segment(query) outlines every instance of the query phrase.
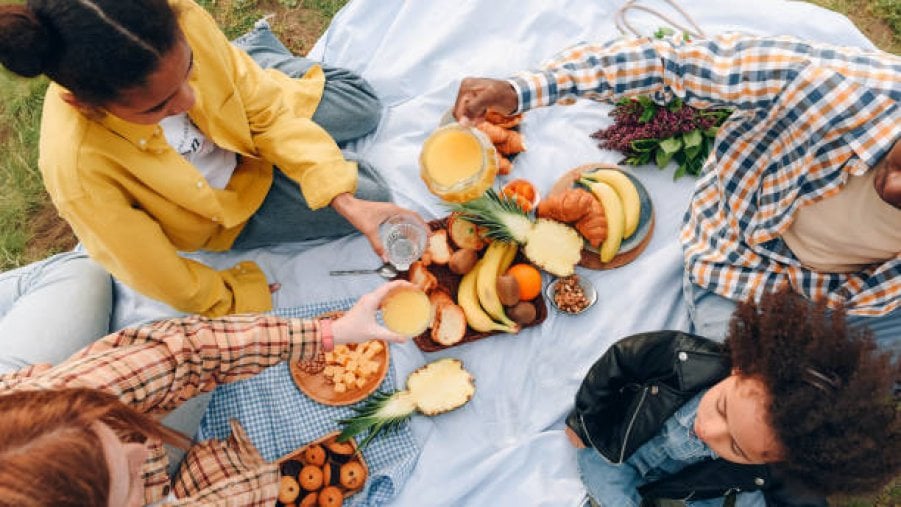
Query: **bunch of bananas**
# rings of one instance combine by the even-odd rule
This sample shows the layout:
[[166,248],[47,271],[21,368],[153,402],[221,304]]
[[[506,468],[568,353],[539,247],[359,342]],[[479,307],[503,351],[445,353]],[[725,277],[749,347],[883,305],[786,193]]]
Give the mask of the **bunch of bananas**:
[[520,331],[520,326],[506,315],[503,305],[498,294],[497,283],[497,278],[506,272],[512,263],[517,253],[518,247],[515,243],[511,243],[495,240],[489,244],[483,256],[471,270],[463,276],[458,289],[458,303],[463,309],[468,325],[474,330],[480,332],[499,332],[516,333]]
[[628,176],[622,172],[610,169],[598,169],[594,171],[583,173],[578,181],[591,191],[600,201],[604,209],[608,227],[606,239],[601,244],[599,250],[601,262],[609,262],[616,256],[623,239],[630,237],[637,229],[641,213],[641,201],[637,190],[634,184]]

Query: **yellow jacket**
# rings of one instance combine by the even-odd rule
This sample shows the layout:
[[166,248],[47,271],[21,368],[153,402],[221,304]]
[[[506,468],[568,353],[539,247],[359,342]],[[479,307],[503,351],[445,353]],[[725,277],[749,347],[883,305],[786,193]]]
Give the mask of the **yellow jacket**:
[[51,85],[46,95],[43,112],[39,163],[48,192],[63,218],[67,220],[90,254],[116,277],[143,294],[165,302],[182,311],[210,316],[269,310],[272,304],[266,277],[255,263],[248,261],[221,272],[178,255],[178,251],[227,250],[264,199],[273,180],[273,163],[298,183],[311,209],[326,207],[337,194],[356,191],[357,165],[345,159],[333,139],[311,120],[322,94],[325,76],[317,65],[300,79],[293,79],[273,70],[263,70],[244,52],[231,45],[209,14],[191,0],[170,0],[194,55],[194,69],[190,79],[197,101],[188,114],[201,131],[219,146],[240,154],[240,162],[225,190],[211,189],[202,175],[166,142],[161,127],[132,124],[109,114],[101,120],[89,119],[61,100],[62,87]]

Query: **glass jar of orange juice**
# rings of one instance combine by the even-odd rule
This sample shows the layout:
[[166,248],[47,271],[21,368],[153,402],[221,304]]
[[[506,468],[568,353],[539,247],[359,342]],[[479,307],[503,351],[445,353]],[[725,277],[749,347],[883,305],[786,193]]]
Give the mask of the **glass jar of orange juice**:
[[479,130],[454,123],[439,128],[426,139],[420,155],[421,177],[431,192],[447,202],[465,202],[479,197],[492,185],[496,176],[498,164],[495,148],[486,135]]

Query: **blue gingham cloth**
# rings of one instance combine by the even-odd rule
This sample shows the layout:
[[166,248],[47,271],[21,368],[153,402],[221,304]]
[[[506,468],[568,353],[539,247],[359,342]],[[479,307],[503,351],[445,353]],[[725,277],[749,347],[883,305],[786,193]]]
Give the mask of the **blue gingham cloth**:
[[[230,436],[229,419],[238,419],[265,460],[273,461],[312,441],[338,429],[337,421],[354,414],[349,406],[337,407],[322,405],[309,398],[297,388],[290,374],[288,364],[283,362],[250,379],[220,386],[216,389],[198,431],[199,439],[217,438],[222,439]],[[346,506],[376,506],[383,505],[394,498],[411,473],[419,453],[408,423],[397,431],[374,439],[363,452],[371,474],[363,490],[345,501]],[[309,318],[328,312],[348,309],[355,301],[348,299],[277,310],[273,313],[279,316]],[[396,387],[393,363],[379,389],[390,390]]]

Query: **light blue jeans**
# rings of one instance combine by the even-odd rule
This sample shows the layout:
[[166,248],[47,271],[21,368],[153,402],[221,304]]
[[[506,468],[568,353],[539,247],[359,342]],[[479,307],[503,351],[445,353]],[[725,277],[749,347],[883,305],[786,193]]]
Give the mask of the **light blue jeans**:
[[35,363],[57,364],[87,345],[108,334],[113,301],[111,277],[105,270],[81,252],[67,252],[0,274],[0,374],[7,373]]
[[[693,326],[692,332],[701,336],[720,342],[724,341],[728,331],[731,316],[737,306],[736,302],[700,287],[689,281],[687,274],[683,279],[683,292]],[[858,327],[865,326],[869,328],[879,348],[886,351],[891,351],[895,358],[901,357],[901,308],[886,315],[873,317],[857,315],[847,315],[846,322],[852,327]]]
[[[641,500],[637,492],[638,488],[645,482],[626,464],[614,465],[607,461],[592,447],[577,450],[577,457],[582,481],[587,491],[586,501],[582,503],[582,507],[639,507]],[[765,507],[766,501],[762,493],[758,491],[738,493],[735,497],[735,507]],[[666,504],[683,504],[689,507],[721,507],[724,503],[725,497],[702,500],[672,500]],[[617,496],[613,498],[605,498],[605,494],[618,490]]]

